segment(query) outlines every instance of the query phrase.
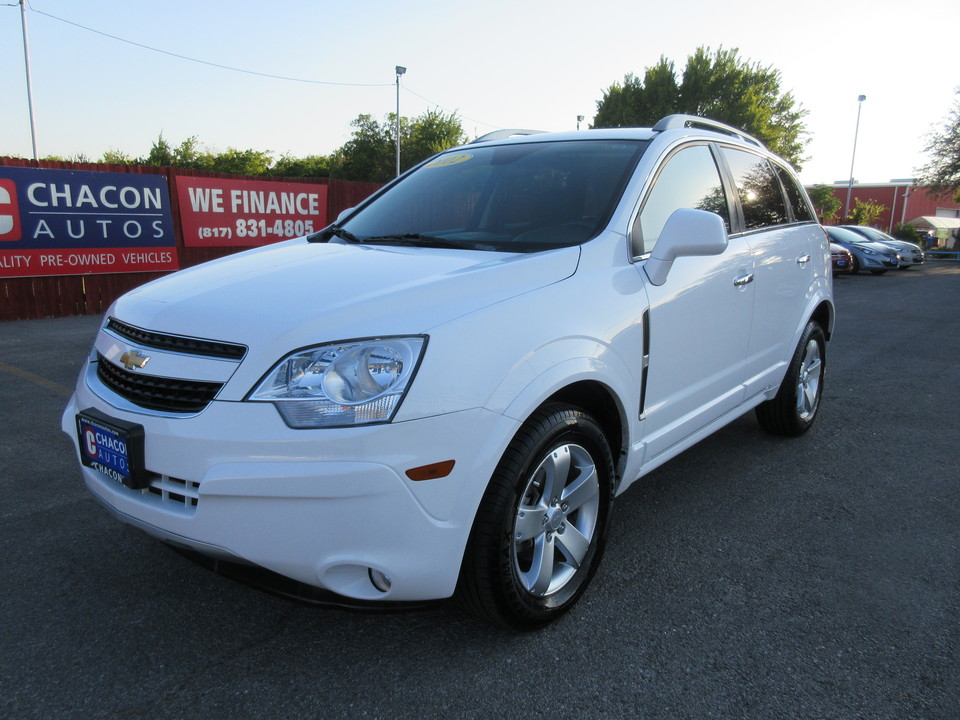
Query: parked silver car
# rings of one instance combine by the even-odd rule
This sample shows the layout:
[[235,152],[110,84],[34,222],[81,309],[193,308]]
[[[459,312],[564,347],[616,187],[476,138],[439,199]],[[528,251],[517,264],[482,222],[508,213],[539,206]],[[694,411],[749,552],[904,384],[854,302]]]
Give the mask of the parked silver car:
[[831,242],[841,245],[850,251],[853,257],[853,266],[850,274],[856,274],[862,269],[878,275],[899,267],[900,258],[896,250],[885,244],[868,240],[864,236],[839,226],[824,227],[827,232]]
[[855,232],[871,241],[880,242],[891,247],[898,252],[900,259],[899,269],[906,269],[912,265],[918,265],[924,263],[924,254],[921,248],[917,244],[895,238],[875,228],[865,226],[845,225],[840,227]]

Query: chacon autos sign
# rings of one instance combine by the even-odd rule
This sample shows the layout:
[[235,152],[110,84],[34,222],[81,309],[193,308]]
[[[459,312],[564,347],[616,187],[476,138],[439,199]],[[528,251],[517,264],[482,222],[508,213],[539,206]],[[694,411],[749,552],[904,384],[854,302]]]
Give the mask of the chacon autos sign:
[[175,270],[179,268],[167,180],[164,176],[9,167],[0,167],[0,277],[20,277],[101,273],[147,272]]

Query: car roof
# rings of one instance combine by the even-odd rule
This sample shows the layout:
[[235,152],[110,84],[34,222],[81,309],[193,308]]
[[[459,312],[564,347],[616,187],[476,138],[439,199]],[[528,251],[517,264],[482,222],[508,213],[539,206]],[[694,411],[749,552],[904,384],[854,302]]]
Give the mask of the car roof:
[[525,129],[499,130],[479,137],[467,145],[490,144],[509,144],[594,139],[617,140],[634,140],[649,141],[661,135],[678,138],[682,137],[701,138],[713,141],[722,139],[762,150],[767,150],[759,140],[736,128],[708,118],[674,113],[663,118],[650,128],[593,128],[581,131],[549,132]]

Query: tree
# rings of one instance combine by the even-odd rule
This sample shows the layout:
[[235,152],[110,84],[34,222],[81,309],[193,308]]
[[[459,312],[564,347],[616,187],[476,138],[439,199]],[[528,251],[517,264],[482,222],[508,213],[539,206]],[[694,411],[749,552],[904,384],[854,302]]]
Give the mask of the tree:
[[833,186],[823,184],[813,185],[808,194],[818,213],[819,217],[823,220],[829,220],[835,218],[840,209],[842,202],[836,197]]
[[300,158],[288,155],[282,155],[269,170],[267,174],[278,177],[315,178],[330,176],[331,160],[330,156],[316,155],[310,155]]
[[[395,146],[393,141],[394,115],[389,115],[382,125],[371,114],[362,114],[350,123],[354,129],[351,139],[333,153],[331,167],[331,176],[340,179],[376,182],[386,182],[395,175]],[[404,132],[401,126],[401,138]]]
[[121,165],[132,164],[136,162],[136,158],[116,148],[111,148],[103,153],[103,154],[98,162],[103,163]]
[[875,222],[882,212],[887,209],[884,205],[869,200],[863,201],[859,198],[855,198],[855,206],[850,212],[848,219],[851,224],[868,226]]
[[[929,144],[924,150],[932,155],[931,161],[920,170],[919,184],[926,186],[934,196],[952,196],[954,202],[960,204],[960,99],[958,99],[939,132],[934,133]],[[960,98],[960,87],[955,92]]]
[[[355,128],[352,138],[332,154],[329,176],[341,179],[374,182],[387,182],[396,175],[396,147],[395,142],[396,114],[388,114],[382,123],[368,114],[362,114],[350,123]],[[466,137],[456,113],[448,114],[435,110],[430,110],[413,119],[400,117],[401,172],[437,153],[466,141]]]
[[673,63],[662,57],[656,65],[646,70],[642,80],[630,74],[625,76],[623,86],[616,83],[605,91],[602,100],[598,101],[593,127],[651,126],[664,116],[673,113],[682,113],[711,118],[742,129],[760,140],[799,169],[807,140],[805,128],[801,120],[808,113],[797,104],[792,93],[781,91],[781,75],[777,69],[740,59],[737,49],[728,50],[720,49],[711,54],[709,48],[699,47],[688,59],[682,75],[678,82]]

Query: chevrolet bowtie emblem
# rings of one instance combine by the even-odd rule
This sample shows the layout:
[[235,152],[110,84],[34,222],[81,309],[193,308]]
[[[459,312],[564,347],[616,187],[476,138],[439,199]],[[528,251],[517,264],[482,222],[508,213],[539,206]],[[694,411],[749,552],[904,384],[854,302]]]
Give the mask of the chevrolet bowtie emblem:
[[128,369],[138,368],[139,369],[143,369],[151,358],[140,355],[136,349],[125,352],[120,358],[120,362]]

